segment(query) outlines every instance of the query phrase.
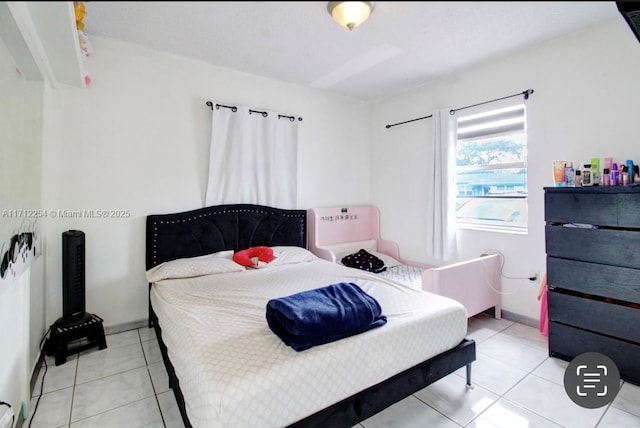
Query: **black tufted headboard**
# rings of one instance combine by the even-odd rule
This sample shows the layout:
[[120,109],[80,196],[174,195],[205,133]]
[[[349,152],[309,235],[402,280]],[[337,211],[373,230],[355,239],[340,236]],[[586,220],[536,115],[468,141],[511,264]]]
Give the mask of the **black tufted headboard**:
[[178,213],[147,216],[146,227],[146,266],[147,270],[161,263],[174,259],[199,256],[225,250],[239,250],[258,245],[270,246],[285,245],[306,248],[306,210],[288,210],[249,204],[231,204],[214,206]]

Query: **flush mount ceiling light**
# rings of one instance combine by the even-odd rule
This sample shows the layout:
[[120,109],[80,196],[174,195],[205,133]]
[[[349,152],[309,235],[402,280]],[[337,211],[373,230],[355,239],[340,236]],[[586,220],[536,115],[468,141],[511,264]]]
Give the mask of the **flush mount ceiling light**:
[[327,9],[329,13],[337,23],[346,28],[352,30],[360,25],[368,19],[374,7],[374,2],[358,1],[331,1],[333,2],[328,2]]

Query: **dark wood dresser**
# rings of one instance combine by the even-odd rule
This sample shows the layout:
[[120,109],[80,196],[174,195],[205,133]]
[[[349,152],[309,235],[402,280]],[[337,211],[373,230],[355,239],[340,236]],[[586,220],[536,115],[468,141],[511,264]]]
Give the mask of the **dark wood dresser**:
[[547,259],[549,331],[549,355],[569,361],[584,352],[598,352],[606,355],[617,364],[622,378],[640,386],[640,186],[597,186],[577,188],[545,188],[545,239]]

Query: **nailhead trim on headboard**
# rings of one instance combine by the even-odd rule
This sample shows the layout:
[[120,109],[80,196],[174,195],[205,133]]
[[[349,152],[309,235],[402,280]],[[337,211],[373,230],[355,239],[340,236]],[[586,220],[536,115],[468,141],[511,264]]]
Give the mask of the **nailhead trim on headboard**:
[[[152,216],[151,227],[153,231],[153,235],[151,240],[152,262],[154,266],[158,264],[158,225],[185,224],[201,219],[218,215],[244,213],[260,214],[266,217],[271,216],[294,219],[299,218],[303,220],[300,224],[300,232],[304,238],[306,235],[306,210],[286,210],[274,208],[273,210],[269,210],[262,208],[233,208],[218,210],[221,206],[206,207],[210,209],[213,211],[200,213],[190,217],[173,220],[167,220],[162,218],[163,215],[156,215]],[[165,215],[168,217],[179,215],[184,213],[175,213]],[[306,245],[306,238],[304,241]]]

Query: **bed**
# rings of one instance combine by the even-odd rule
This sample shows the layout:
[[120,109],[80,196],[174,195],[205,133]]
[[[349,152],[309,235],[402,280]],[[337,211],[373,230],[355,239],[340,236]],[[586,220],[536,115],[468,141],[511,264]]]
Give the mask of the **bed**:
[[352,206],[348,207],[331,207],[308,209],[309,249],[319,257],[339,264],[343,257],[363,249],[381,259],[384,263],[387,269],[379,274],[387,278],[404,283],[408,286],[451,298],[463,304],[467,311],[467,316],[471,317],[488,310],[493,309],[494,318],[501,319],[501,262],[499,254],[484,254],[476,258],[450,263],[428,264],[401,258],[398,244],[393,241],[382,239],[380,235],[380,213],[376,206]]
[[[307,212],[303,210],[285,210],[257,205],[240,204],[216,206],[178,213],[147,216],[146,271],[157,272],[174,263],[230,258],[233,251],[258,246],[270,246],[278,257],[264,269],[216,270],[197,276],[156,276],[149,286],[150,323],[155,328],[164,362],[185,426],[223,427],[228,426],[350,427],[462,367],[467,367],[467,386],[471,384],[470,369],[475,357],[475,342],[466,338],[466,316],[463,306],[450,299],[413,289],[364,271],[360,272],[319,258],[306,249]],[[379,301],[389,322],[380,328],[298,352],[287,346],[269,330],[264,319],[264,306],[268,299],[336,282],[353,281]]]

